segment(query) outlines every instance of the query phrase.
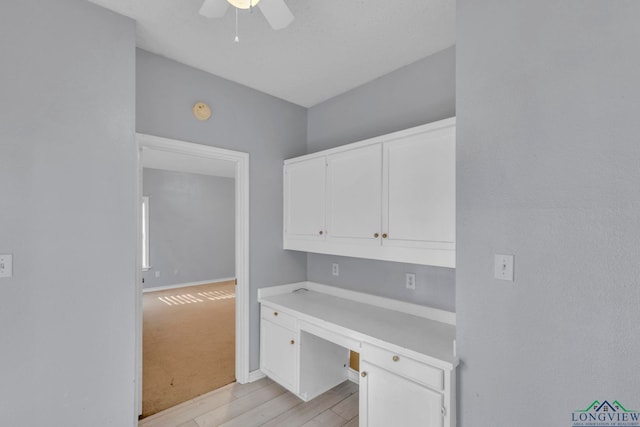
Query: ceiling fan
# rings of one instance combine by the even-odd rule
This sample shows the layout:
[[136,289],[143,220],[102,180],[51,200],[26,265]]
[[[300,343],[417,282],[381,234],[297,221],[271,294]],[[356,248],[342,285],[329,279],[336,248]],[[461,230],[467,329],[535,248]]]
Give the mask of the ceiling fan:
[[238,9],[249,9],[258,6],[265,18],[273,29],[277,30],[285,28],[293,21],[294,17],[284,0],[205,0],[199,11],[200,15],[210,18],[219,18],[224,16],[230,4]]

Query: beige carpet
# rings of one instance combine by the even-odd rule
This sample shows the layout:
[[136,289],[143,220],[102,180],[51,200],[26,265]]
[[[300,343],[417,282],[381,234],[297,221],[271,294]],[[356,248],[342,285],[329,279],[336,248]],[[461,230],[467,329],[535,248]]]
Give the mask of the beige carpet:
[[235,381],[235,286],[232,281],[143,294],[143,418]]

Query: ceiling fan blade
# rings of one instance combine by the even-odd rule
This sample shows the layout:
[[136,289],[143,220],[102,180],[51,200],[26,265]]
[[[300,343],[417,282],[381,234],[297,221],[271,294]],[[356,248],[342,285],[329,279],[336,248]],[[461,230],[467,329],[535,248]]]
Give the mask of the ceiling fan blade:
[[226,0],[204,0],[204,1],[199,11],[200,15],[210,18],[219,18],[224,16],[228,8],[229,4]]
[[288,26],[293,21],[294,17],[292,13],[284,1],[285,0],[260,0],[258,5],[265,18],[274,30],[282,29]]

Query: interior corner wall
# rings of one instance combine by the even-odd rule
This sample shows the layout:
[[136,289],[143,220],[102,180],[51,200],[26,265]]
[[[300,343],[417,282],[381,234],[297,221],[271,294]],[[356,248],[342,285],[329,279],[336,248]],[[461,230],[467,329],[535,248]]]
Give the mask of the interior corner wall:
[[[137,132],[249,153],[250,159],[250,341],[250,370],[259,369],[259,307],[257,301],[257,288],[300,281],[306,279],[306,257],[303,253],[284,251],[282,247],[283,225],[283,159],[306,154],[307,109],[224,79],[139,49],[137,53]],[[192,107],[199,100],[212,106],[213,116],[207,121],[199,121],[192,115]]]
[[150,269],[143,273],[143,289],[181,285],[190,283],[208,281],[212,282],[235,277],[235,180],[231,178],[146,168],[143,171],[143,195],[149,197],[149,237]]
[[[313,107],[308,110],[308,124],[307,147],[310,153],[455,116],[455,47],[451,47]],[[450,268],[422,266],[418,265],[315,254],[307,255],[307,276],[309,280],[447,310],[455,311],[455,270]],[[416,274],[416,290],[407,290],[405,286],[405,275],[408,271]],[[336,261],[339,265],[340,276],[333,276],[331,265]]]
[[[575,411],[586,409],[593,401],[618,401],[629,410],[640,410],[640,340],[637,333],[640,322],[640,215],[640,120],[640,57],[638,53],[640,3],[636,1],[488,1],[457,0],[457,267],[456,272],[457,346],[461,364],[459,371],[459,425],[463,427],[528,426],[572,426]],[[493,259],[495,253],[515,254],[515,281],[507,282],[493,279]]]
[[0,329],[1,343],[0,426],[133,426],[137,420],[134,407],[134,324],[136,213],[134,186],[136,181],[135,112],[135,22],[83,0],[0,1],[0,51],[2,55],[0,81],[0,254],[13,254],[13,278],[0,278]]

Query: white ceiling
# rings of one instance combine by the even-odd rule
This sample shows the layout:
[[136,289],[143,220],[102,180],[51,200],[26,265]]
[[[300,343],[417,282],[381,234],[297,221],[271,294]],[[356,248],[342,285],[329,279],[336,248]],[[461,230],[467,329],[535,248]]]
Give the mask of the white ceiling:
[[203,0],[88,0],[137,20],[137,45],[144,49],[305,107],[310,107],[455,44],[455,0],[285,0],[296,18],[288,28],[277,31],[272,30],[258,9],[239,12],[239,29],[240,43],[234,43],[235,8],[230,7],[224,18],[210,19],[197,14]]

